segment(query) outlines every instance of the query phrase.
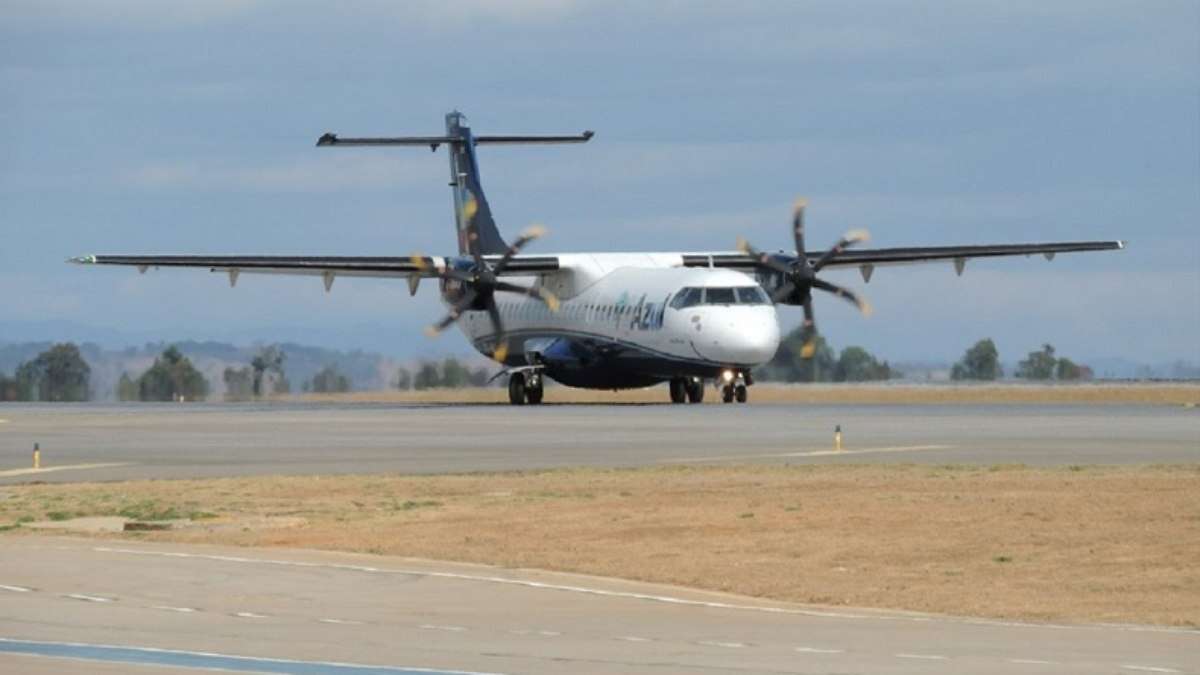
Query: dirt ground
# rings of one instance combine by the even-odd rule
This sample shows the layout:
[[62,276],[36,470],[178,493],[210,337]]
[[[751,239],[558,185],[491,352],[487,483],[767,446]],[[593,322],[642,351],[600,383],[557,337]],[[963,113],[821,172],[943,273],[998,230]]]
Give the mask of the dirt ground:
[[0,488],[0,537],[37,535],[19,522],[117,514],[140,519],[183,519],[178,530],[101,535],[163,541],[319,548],[569,571],[690,586],[806,603],[879,607],[1030,620],[1064,620],[1200,626],[1200,466],[1026,468],[1022,467],[832,465],[810,466],[661,467],[624,470],[592,469],[436,476],[285,477],[16,486]]
[[[751,402],[787,402],[817,404],[1042,404],[1131,404],[1200,405],[1200,383],[1098,383],[1033,385],[1020,383],[983,384],[810,384],[796,385],[761,383],[751,387]],[[355,392],[343,394],[312,394],[284,397],[291,400],[400,403],[407,402],[452,403],[507,402],[507,393],[502,387],[482,388]],[[546,403],[662,403],[669,400],[665,385],[640,389],[616,391],[592,391],[557,386],[547,387]],[[706,391],[705,404],[721,403],[717,392],[711,388]]]

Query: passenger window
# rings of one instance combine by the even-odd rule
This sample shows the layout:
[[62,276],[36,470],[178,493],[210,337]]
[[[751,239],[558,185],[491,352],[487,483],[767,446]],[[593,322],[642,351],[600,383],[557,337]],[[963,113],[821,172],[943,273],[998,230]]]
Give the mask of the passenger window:
[[751,287],[739,287],[735,289],[739,304],[769,304],[769,299],[761,288],[757,286]]
[[705,304],[735,304],[734,288],[707,288],[705,291]]

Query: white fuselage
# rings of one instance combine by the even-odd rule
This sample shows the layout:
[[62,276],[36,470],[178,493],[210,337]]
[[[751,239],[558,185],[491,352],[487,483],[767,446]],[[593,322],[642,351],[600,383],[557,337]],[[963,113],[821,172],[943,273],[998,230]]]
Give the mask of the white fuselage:
[[[753,277],[734,270],[706,268],[685,268],[678,254],[560,254],[560,271],[525,279],[550,291],[561,301],[556,313],[539,300],[515,294],[497,293],[496,301],[512,351],[525,353],[538,352],[554,341],[562,338],[612,345],[658,358],[703,367],[749,370],[773,358],[781,338],[775,308]],[[458,325],[481,352],[490,354],[495,333],[485,311],[467,311]],[[691,289],[711,289],[688,304],[680,294]]]

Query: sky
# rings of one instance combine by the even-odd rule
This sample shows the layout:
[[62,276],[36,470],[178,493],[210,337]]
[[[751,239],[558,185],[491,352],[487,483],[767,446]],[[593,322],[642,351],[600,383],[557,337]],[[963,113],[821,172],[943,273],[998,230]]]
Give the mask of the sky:
[[[1200,2],[1177,2],[561,2],[557,0],[308,3],[245,0],[76,2],[5,0],[0,15],[0,340],[89,339],[115,346],[162,339],[287,340],[409,357],[464,353],[470,348],[456,331],[431,341],[420,330],[442,313],[433,283],[411,299],[402,280],[338,279],[328,295],[319,278],[243,276],[236,287],[206,271],[87,268],[64,264],[67,256],[98,253],[442,255],[455,249],[445,150],[312,147],[318,135],[438,135],[448,110],[465,111],[477,134],[597,132],[587,145],[480,148],[483,183],[501,230],[510,236],[534,221],[550,229],[528,252],[730,250],[741,235],[762,248],[790,248],[790,204],[806,196],[810,248],[831,244],[846,229],[868,227],[877,246],[1125,239],[1125,251],[971,262],[960,279],[949,264],[878,269],[868,285],[853,270],[828,273],[830,279],[863,291],[877,311],[868,319],[830,296],[816,299],[821,330],[835,347],[856,344],[892,360],[954,360],[976,339],[992,336],[1009,362],[1047,341],[1072,358],[1124,357],[1148,363],[1200,357]],[[779,308],[785,330],[800,323],[798,309]]]

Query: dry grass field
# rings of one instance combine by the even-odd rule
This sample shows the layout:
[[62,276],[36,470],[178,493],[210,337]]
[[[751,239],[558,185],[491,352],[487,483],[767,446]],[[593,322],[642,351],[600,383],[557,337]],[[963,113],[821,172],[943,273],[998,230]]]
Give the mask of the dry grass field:
[[623,470],[596,469],[433,476],[294,477],[18,486],[0,488],[0,537],[27,535],[19,521],[113,514],[145,519],[182,518],[179,530],[108,535],[162,541],[319,548],[569,571],[690,586],[806,603],[880,607],[1017,619],[1148,623],[1200,627],[1200,466],[1026,468],[1021,466],[806,466],[664,467]]
[[[751,388],[751,402],[782,402],[816,404],[1128,404],[1200,405],[1200,383],[1100,383],[1032,385],[1016,383],[992,384],[830,384],[790,385],[763,383]],[[376,391],[341,394],[312,394],[287,397],[292,400],[387,403],[507,403],[507,392],[501,388],[472,388],[413,391]],[[664,403],[669,399],[663,385],[649,388],[618,391],[594,391],[555,386],[547,388],[546,403]],[[721,403],[717,392],[711,388],[706,392],[705,403]]]

